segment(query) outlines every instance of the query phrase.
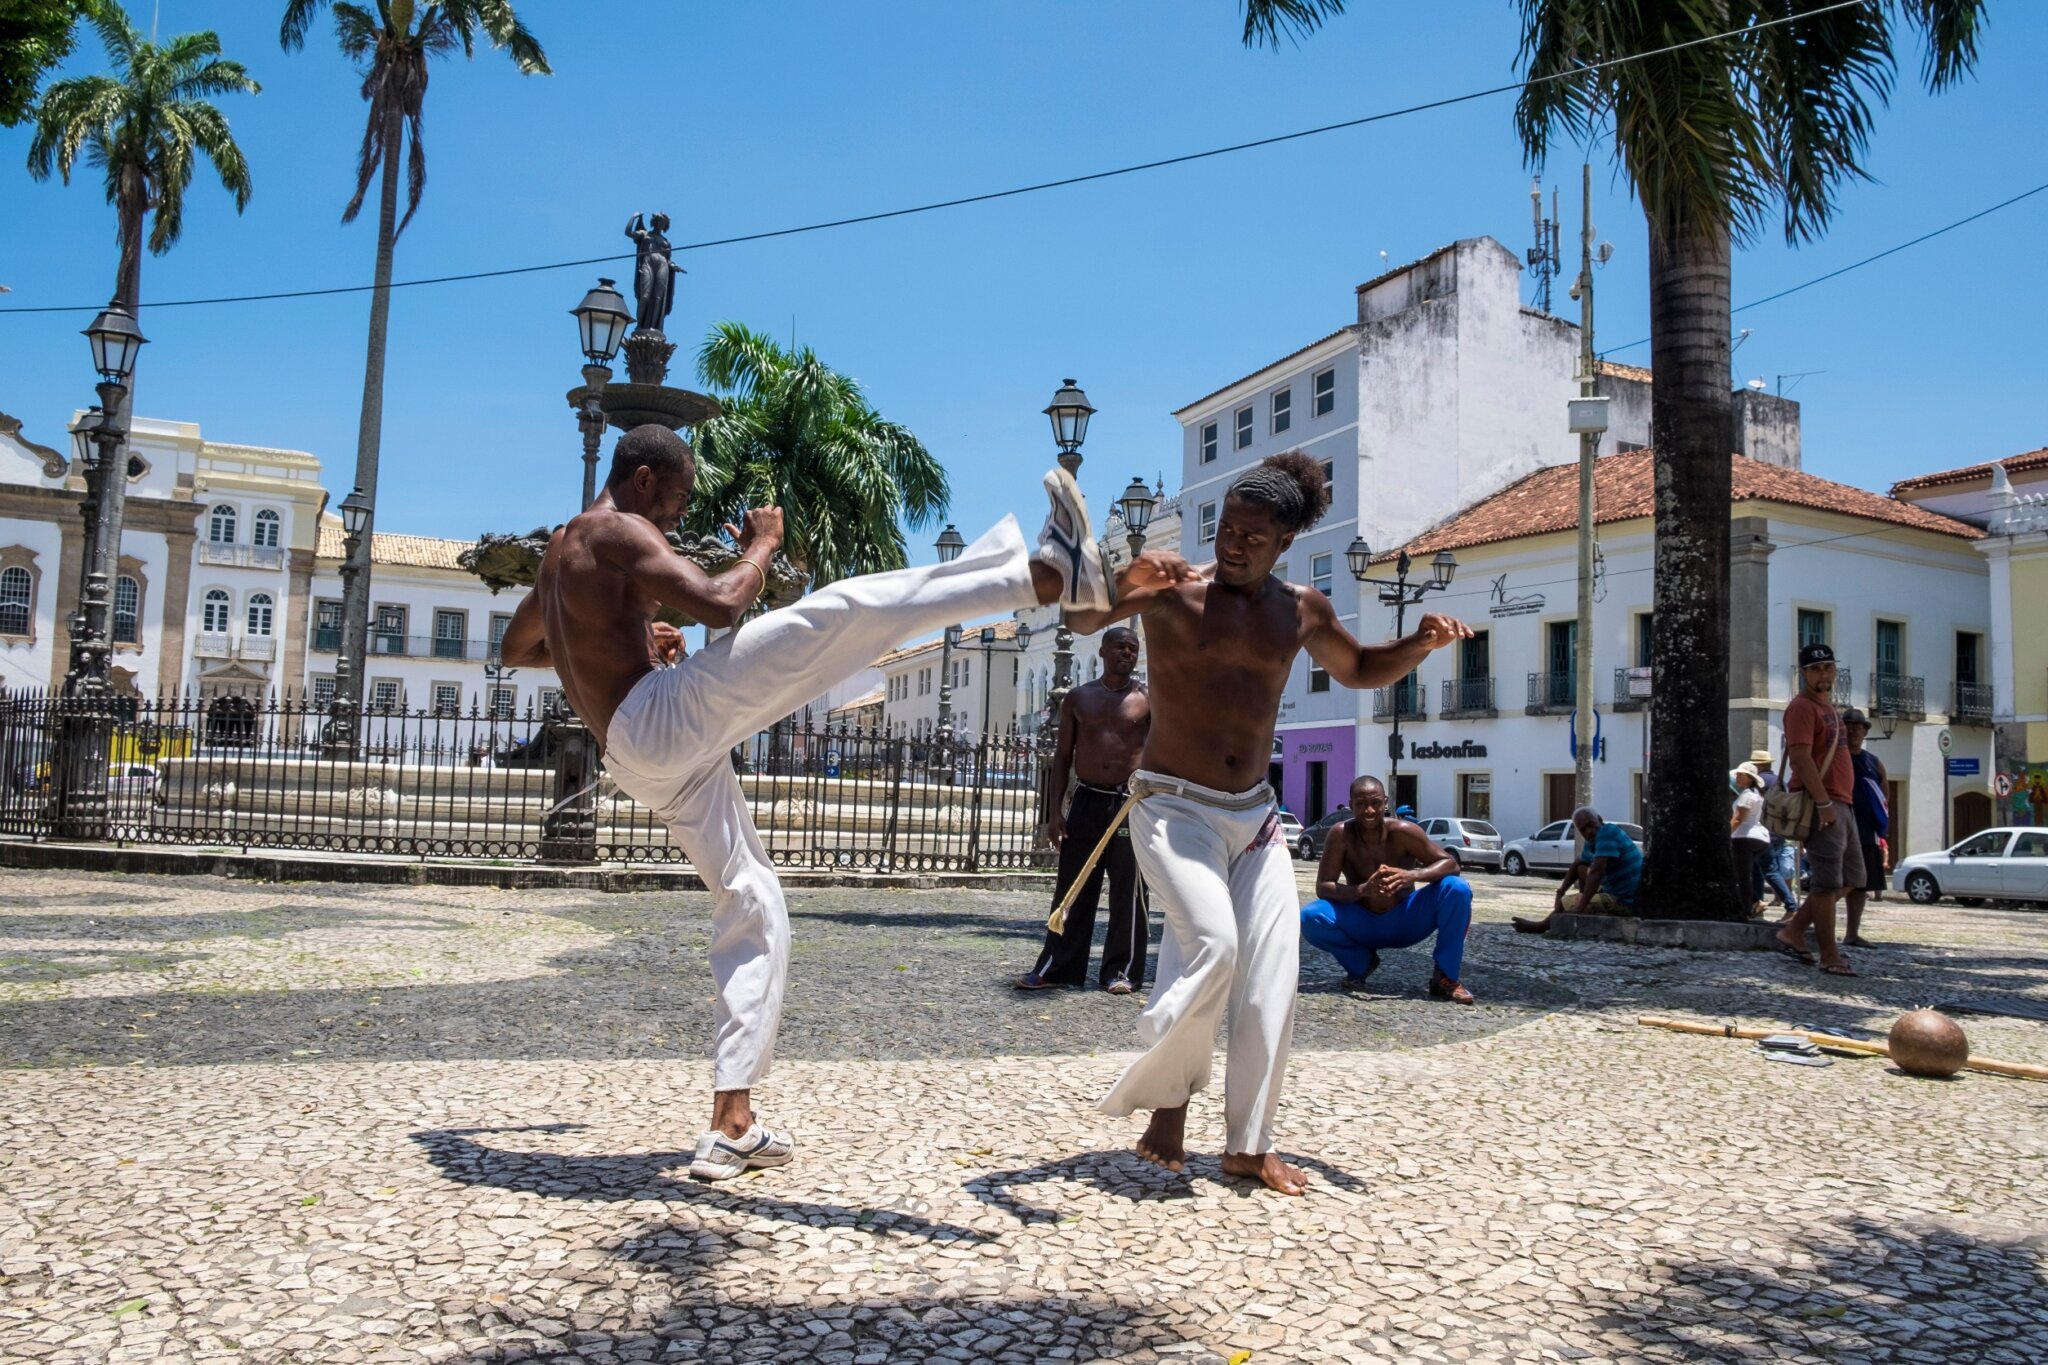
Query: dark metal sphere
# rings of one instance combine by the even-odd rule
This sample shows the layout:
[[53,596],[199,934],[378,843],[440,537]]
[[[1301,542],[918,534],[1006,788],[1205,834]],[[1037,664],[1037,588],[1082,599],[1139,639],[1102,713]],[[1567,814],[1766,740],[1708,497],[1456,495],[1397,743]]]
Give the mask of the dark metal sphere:
[[1920,1009],[1903,1014],[1893,1025],[1887,1037],[1891,1058],[1901,1069],[1912,1075],[1941,1078],[1953,1076],[1963,1068],[1969,1056],[1969,1045],[1964,1032],[1954,1020],[1936,1010]]

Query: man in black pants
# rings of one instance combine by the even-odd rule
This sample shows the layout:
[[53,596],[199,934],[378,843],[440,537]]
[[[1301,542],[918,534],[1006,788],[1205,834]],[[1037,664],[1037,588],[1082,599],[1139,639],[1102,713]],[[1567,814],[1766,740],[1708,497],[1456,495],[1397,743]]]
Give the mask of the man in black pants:
[[[1050,773],[1048,836],[1061,850],[1054,904],[1063,896],[1125,802],[1127,781],[1138,763],[1149,728],[1150,710],[1144,687],[1132,676],[1140,655],[1137,635],[1126,627],[1105,631],[1100,649],[1102,677],[1069,691],[1060,710],[1058,739]],[[1111,994],[1130,994],[1143,984],[1150,928],[1127,827],[1119,827],[1068,911],[1062,933],[1047,932],[1043,949],[1033,968],[1015,983],[1022,990],[1084,985],[1100,890],[1106,874],[1110,893],[1109,922],[1098,982]],[[1071,805],[1062,810],[1071,778],[1075,783]]]

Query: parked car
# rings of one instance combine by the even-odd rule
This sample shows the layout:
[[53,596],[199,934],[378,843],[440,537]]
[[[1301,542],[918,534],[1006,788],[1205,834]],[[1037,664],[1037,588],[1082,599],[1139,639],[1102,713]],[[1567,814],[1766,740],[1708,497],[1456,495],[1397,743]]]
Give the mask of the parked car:
[[[1577,837],[1569,819],[1551,822],[1534,834],[1507,842],[1501,856],[1501,868],[1507,875],[1518,876],[1534,871],[1562,874],[1577,857]],[[1642,828],[1630,822],[1613,822],[1641,847],[1646,847]]]
[[1348,806],[1340,806],[1301,832],[1294,845],[1296,855],[1302,860],[1317,861],[1328,841],[1329,833],[1336,825],[1351,818],[1352,812]]
[[1461,866],[1478,866],[1497,869],[1501,866],[1503,841],[1497,829],[1485,820],[1457,817],[1433,817],[1421,822],[1424,833],[1456,858]]
[[1299,839],[1303,832],[1303,827],[1298,819],[1290,812],[1281,809],[1278,814],[1282,837],[1290,850],[1297,848]]
[[2048,908],[2048,828],[1999,827],[1974,834],[1943,851],[1918,854],[1900,860],[1893,871],[1893,885],[1916,904],[1932,904],[1945,895],[1968,907],[1994,901],[2031,902]]

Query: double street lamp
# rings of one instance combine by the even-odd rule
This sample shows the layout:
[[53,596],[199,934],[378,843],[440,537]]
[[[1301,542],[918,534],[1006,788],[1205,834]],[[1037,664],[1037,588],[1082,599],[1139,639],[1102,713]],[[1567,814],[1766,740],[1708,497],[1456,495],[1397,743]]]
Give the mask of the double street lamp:
[[[1446,590],[1453,580],[1457,566],[1456,558],[1448,549],[1440,550],[1431,561],[1429,578],[1413,583],[1408,580],[1413,563],[1405,548],[1395,560],[1395,578],[1377,579],[1369,576],[1373,550],[1361,535],[1354,538],[1345,553],[1352,576],[1360,585],[1377,587],[1379,603],[1395,607],[1397,639],[1405,634],[1405,610],[1408,605],[1419,604],[1428,592]],[[1398,804],[1397,785],[1402,754],[1401,723],[1403,714],[1402,693],[1410,680],[1395,685],[1392,710],[1392,729],[1388,743],[1390,800]]]
[[85,540],[78,607],[67,618],[70,655],[56,740],[55,787],[56,830],[60,837],[93,839],[105,836],[108,813],[107,782],[114,718],[110,672],[112,583],[118,561],[128,461],[125,457],[127,389],[144,339],[131,314],[116,300],[84,330],[100,380],[96,388],[100,403],[72,426],[74,449],[83,467],[88,492],[82,508]]
[[[943,633],[937,722],[931,759],[932,767],[945,771],[949,781],[952,770],[951,751],[953,736],[951,662],[951,651],[957,640],[960,627],[955,625],[947,627]],[[964,550],[966,542],[954,525],[948,522],[934,545],[938,560],[942,565],[954,562]]]
[[587,293],[579,305],[570,311],[577,321],[579,343],[586,360],[582,373],[585,382],[577,416],[583,443],[584,476],[581,507],[587,510],[596,495],[596,469],[606,418],[601,399],[605,387],[612,377],[611,365],[633,319],[612,279],[600,277],[598,285]]
[[1135,477],[1117,501],[1116,506],[1125,525],[1127,544],[1133,561],[1143,551],[1147,529],[1161,497],[1143,483],[1142,478]]

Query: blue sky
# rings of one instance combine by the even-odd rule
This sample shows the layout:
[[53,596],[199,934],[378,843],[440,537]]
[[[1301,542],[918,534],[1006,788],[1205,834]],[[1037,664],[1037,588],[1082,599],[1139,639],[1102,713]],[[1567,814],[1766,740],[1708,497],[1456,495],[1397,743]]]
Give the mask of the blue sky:
[[[427,197],[397,250],[398,279],[628,251],[621,229],[631,212],[667,210],[683,243],[869,212],[1201,150],[1508,81],[1517,35],[1509,0],[1402,6],[1367,1],[1298,48],[1244,50],[1232,0],[1129,0],[1125,3],[604,3],[528,0],[521,7],[557,74],[523,79],[498,52],[436,66],[427,100]],[[970,535],[1006,509],[1039,518],[1036,478],[1053,453],[1041,409],[1063,376],[1078,376],[1097,407],[1082,483],[1097,503],[1179,461],[1172,409],[1350,320],[1353,284],[1455,238],[1491,233],[1518,251],[1529,244],[1529,184],[1503,96],[1351,131],[1020,199],[690,254],[669,331],[688,355],[713,321],[731,318],[811,344],[938,453],[955,481],[953,517]],[[1806,468],[1861,486],[2046,445],[2039,318],[2048,292],[2048,193],[1922,247],[1736,319],[1754,332],[1735,357],[1740,378],[1824,371],[1786,384],[1804,406]],[[380,527],[458,537],[558,521],[575,509],[581,445],[563,393],[579,381],[570,309],[600,271],[587,268],[396,292],[386,395]],[[278,50],[275,4],[162,0],[162,33],[212,27],[265,85],[261,96],[224,101],[257,183],[241,217],[203,168],[189,193],[183,242],[144,264],[144,301],[367,282],[375,212],[341,227],[365,109],[323,17],[299,55]],[[1737,259],[1735,301],[1759,297],[1878,251],[2045,181],[2037,75],[2048,46],[2048,5],[1996,2],[1978,79],[1938,99],[1921,93],[1911,51],[1891,108],[1878,117],[1868,184],[1849,187],[1828,237],[1795,250],[1773,235]],[[140,412],[201,423],[210,439],[313,450],[341,494],[353,465],[368,295],[146,311]],[[107,297],[115,264],[114,217],[89,171],[70,187],[26,177],[27,130],[0,132],[0,307],[88,303]],[[0,406],[47,442],[91,392],[82,314],[0,315]],[[1643,221],[1597,148],[1595,222],[1617,251],[1599,279],[1602,348],[1647,335]],[[1576,240],[1576,155],[1545,173],[1566,191],[1565,243]],[[89,36],[70,70],[102,64]]]

